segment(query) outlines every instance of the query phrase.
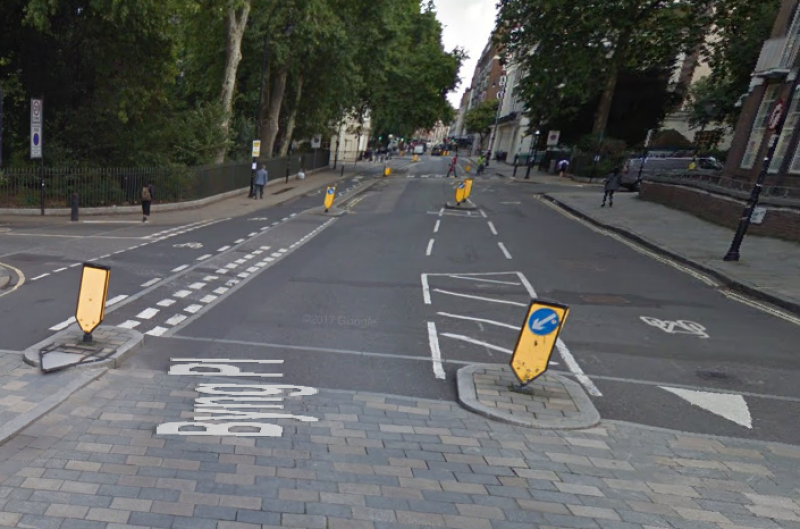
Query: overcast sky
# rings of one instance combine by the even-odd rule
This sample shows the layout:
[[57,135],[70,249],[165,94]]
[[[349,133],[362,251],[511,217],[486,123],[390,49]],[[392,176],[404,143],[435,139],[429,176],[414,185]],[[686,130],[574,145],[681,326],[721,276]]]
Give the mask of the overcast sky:
[[462,82],[457,91],[450,94],[449,99],[455,108],[459,107],[462,94],[471,81],[475,65],[483,50],[494,27],[496,12],[496,0],[435,0],[437,15],[444,27],[443,34],[443,42],[446,50],[450,51],[457,46],[464,48],[470,57],[462,67],[460,74]]

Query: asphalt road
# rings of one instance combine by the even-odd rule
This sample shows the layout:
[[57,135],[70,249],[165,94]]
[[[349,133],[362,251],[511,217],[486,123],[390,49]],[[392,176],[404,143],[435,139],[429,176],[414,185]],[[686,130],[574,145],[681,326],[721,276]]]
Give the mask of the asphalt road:
[[[313,196],[251,216],[268,221],[231,218],[118,255],[113,292],[131,296],[107,317],[107,323],[130,326],[148,334],[145,347],[127,365],[167,370],[171,358],[281,359],[285,383],[454,400],[456,370],[473,362],[507,363],[531,296],[565,303],[573,309],[550,369],[575,377],[590,394],[603,417],[693,432],[796,443],[800,388],[795,382],[800,366],[795,351],[800,338],[799,326],[732,300],[693,277],[562,214],[536,196],[556,186],[513,183],[495,176],[476,179],[473,197],[477,211],[443,210],[444,201],[452,200],[455,179],[445,179],[447,160],[427,158],[379,182],[347,204],[350,213],[337,219],[299,212],[320,202]],[[72,297],[56,296],[58,289],[74,288],[78,272],[69,270],[40,279],[1,299],[3,349],[22,348],[47,335],[46,329],[70,316]],[[106,253],[132,241],[100,238],[111,236],[152,237],[145,226],[117,228],[80,227],[95,234],[76,255]],[[44,251],[25,248],[4,253],[0,260],[24,265],[26,255],[41,256]],[[54,259],[27,264],[36,273],[70,261]],[[173,247],[188,242],[202,243],[203,249]],[[18,308],[31,306],[33,318]],[[161,280],[147,287],[140,286],[156,277]],[[595,186],[576,187],[597,194]]]

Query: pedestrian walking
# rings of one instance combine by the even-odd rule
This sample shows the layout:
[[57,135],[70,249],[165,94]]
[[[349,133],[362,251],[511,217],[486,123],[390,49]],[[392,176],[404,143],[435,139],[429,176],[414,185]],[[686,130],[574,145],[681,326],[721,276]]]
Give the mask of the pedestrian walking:
[[566,172],[569,168],[569,162],[567,159],[563,159],[559,161],[558,166],[559,175],[561,178],[565,177]]
[[449,179],[449,177],[452,172],[453,176],[453,177],[457,178],[457,167],[458,155],[457,154],[452,158],[448,171],[447,176]]
[[603,201],[600,207],[605,207],[607,199],[609,203],[609,207],[613,207],[613,197],[615,192],[620,189],[621,179],[620,168],[615,168],[612,172],[606,179],[605,184]]
[[264,192],[264,188],[267,183],[268,179],[268,172],[266,169],[265,165],[261,165],[260,169],[256,173],[254,182],[256,189],[253,196],[254,199],[258,198],[263,199]]
[[478,159],[477,164],[478,162],[477,175],[481,175],[483,174],[485,169],[486,159],[482,154]]
[[142,189],[141,198],[143,217],[142,221],[146,223],[149,219],[151,207],[152,200],[154,199],[154,188],[152,184],[148,181],[146,181]]

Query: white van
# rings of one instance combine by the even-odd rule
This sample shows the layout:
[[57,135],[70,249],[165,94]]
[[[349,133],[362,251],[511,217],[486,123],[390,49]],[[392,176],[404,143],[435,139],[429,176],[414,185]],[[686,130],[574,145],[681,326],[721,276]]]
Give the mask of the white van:
[[424,154],[425,150],[425,145],[423,144],[418,144],[414,146],[413,154],[420,155]]

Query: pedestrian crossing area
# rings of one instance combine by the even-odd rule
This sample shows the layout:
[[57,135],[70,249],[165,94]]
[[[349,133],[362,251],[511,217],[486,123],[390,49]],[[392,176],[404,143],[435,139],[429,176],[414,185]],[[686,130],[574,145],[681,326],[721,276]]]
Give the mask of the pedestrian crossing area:
[[[508,180],[508,178],[495,174],[486,174],[478,176],[472,173],[463,173],[463,171],[459,171],[458,176],[459,178],[466,176],[477,179],[490,181],[494,180],[495,181]],[[405,178],[412,179],[438,179],[447,178],[447,174],[408,174]]]

